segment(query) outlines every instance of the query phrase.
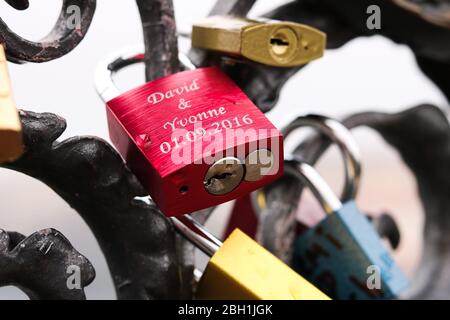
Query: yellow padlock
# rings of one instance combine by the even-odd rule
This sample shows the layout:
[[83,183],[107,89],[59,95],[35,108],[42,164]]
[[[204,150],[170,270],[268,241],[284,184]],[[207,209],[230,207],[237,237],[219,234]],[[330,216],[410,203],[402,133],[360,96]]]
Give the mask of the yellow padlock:
[[178,218],[171,217],[173,224],[178,232],[211,258],[198,284],[195,297],[199,299],[230,300],[329,300],[330,298],[253,240],[237,228],[223,243],[207,231],[191,217],[186,215]]
[[192,47],[216,51],[233,56],[242,57],[263,64],[281,67],[289,67],[303,65],[324,55],[326,44],[326,34],[315,28],[302,24],[264,19],[254,20],[231,16],[212,16],[193,25],[192,34]]
[[0,43],[0,163],[15,160],[22,155],[23,151],[22,134],[21,124],[16,106],[13,97],[7,67],[7,62],[3,46]]

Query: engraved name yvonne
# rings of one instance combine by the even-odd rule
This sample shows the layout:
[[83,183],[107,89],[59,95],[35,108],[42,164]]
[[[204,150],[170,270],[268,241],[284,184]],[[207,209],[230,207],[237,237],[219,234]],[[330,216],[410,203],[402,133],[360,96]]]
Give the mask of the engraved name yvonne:
[[224,107],[220,107],[216,109],[212,109],[202,112],[197,113],[199,114],[192,115],[186,118],[180,119],[176,117],[171,121],[166,122],[163,126],[164,130],[170,128],[174,130],[186,127],[186,125],[190,124],[194,124],[197,122],[213,118],[216,118],[222,115],[226,114],[226,110]]

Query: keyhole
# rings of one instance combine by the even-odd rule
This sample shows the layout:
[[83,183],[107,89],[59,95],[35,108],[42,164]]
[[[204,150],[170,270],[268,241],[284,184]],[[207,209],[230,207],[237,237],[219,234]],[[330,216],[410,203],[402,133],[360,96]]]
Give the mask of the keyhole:
[[243,178],[244,174],[244,168],[243,163],[239,159],[232,157],[227,157],[219,160],[212,165],[208,170],[205,176],[203,183],[205,188],[208,193],[215,195],[223,195],[228,193],[235,189],[241,182]]
[[283,37],[279,35],[275,35],[277,36],[271,38],[270,41],[271,46],[273,51],[276,55],[281,55],[285,54],[289,47],[289,42]]
[[218,174],[214,176],[207,180],[206,185],[207,186],[211,185],[212,184],[214,180],[225,180],[229,177],[233,175],[233,173],[221,173],[223,174]]

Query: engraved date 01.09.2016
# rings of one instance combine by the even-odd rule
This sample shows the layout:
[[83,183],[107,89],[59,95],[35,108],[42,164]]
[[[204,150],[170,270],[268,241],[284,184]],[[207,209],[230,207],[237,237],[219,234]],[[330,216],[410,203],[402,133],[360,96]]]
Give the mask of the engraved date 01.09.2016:
[[163,154],[167,154],[184,146],[188,143],[191,143],[208,136],[212,136],[216,135],[221,134],[223,130],[228,130],[240,128],[246,125],[251,125],[255,121],[247,114],[243,116],[237,116],[233,118],[229,119],[225,119],[220,121],[212,122],[207,129],[200,126],[191,130],[180,129],[173,131],[172,138],[171,142],[162,142],[160,145],[160,149]]

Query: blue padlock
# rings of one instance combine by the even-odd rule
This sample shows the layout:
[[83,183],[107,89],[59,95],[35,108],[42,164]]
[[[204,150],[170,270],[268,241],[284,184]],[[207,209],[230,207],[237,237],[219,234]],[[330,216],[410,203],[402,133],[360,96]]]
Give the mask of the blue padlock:
[[321,176],[316,172],[314,168],[298,159],[287,160],[286,166],[306,185],[310,188],[321,204],[328,216],[316,226],[303,233],[295,242],[293,261],[293,268],[324,292],[334,299],[391,299],[397,297],[399,293],[409,285],[408,280],[394,261],[366,216],[361,213],[353,201],[349,201],[342,204]]

